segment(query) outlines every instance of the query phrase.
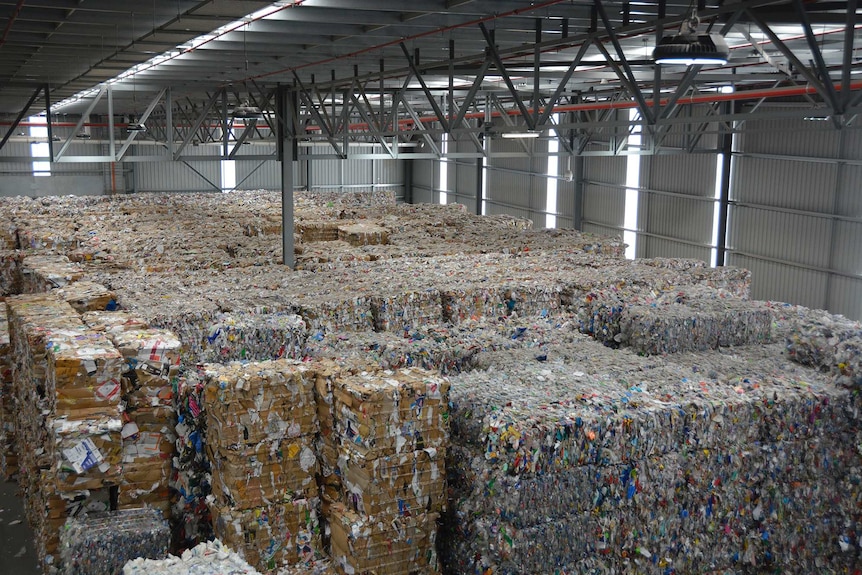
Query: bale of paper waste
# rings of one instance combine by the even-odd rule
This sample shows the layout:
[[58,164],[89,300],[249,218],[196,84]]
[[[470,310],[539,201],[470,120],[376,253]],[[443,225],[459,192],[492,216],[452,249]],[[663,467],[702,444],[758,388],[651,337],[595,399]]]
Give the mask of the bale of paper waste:
[[63,287],[79,280],[84,276],[84,270],[77,264],[70,262],[69,258],[63,255],[27,255],[22,258],[20,265],[21,271],[21,289],[23,293],[37,293],[49,291],[50,289]]
[[440,572],[436,549],[437,513],[421,513],[406,516],[386,517],[386,521],[353,512],[336,503],[331,509],[330,527],[331,531],[331,554],[338,573],[362,575],[397,575],[408,573],[419,575],[435,575]]
[[232,548],[251,565],[264,572],[268,572],[283,566],[306,562],[319,558],[323,555],[320,524],[318,516],[319,501],[315,498],[273,502],[260,507],[244,510],[223,506],[212,506],[214,529],[217,537]]
[[68,303],[77,311],[82,314],[89,311],[111,310],[117,308],[116,296],[113,292],[104,286],[94,282],[82,280],[57,289],[56,293],[59,298]]

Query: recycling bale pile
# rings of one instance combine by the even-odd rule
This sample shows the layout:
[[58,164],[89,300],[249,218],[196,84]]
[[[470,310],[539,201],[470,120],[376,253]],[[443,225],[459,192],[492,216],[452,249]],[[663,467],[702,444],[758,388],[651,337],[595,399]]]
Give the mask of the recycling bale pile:
[[223,313],[216,317],[207,336],[208,347],[203,354],[202,360],[206,362],[225,362],[241,360],[253,361],[271,359],[290,358],[297,359],[302,357],[308,334],[305,322],[300,315],[285,313],[256,313],[241,312],[237,313]]
[[437,519],[446,506],[445,478],[442,472],[449,441],[448,420],[449,381],[432,372],[416,369],[403,369],[389,372],[375,371],[343,376],[335,380],[332,391],[334,399],[332,412],[338,447],[338,467],[342,481],[341,501],[330,506],[331,555],[338,572],[344,574],[435,574],[439,572],[436,548]]
[[11,479],[18,471],[18,464],[15,443],[15,416],[16,410],[14,395],[12,370],[13,358],[8,326],[6,303],[0,302],[0,476],[7,480]]
[[776,309],[776,313],[788,324],[784,331],[786,346],[786,352],[793,361],[833,374],[837,382],[848,387],[858,387],[862,382],[862,324],[838,315],[832,315],[822,311],[815,312],[799,306],[788,306],[788,309]]
[[71,262],[65,255],[27,255],[22,258],[20,266],[21,270],[21,293],[39,293],[46,292],[54,288],[61,288],[84,277],[84,270],[77,264]]
[[174,409],[174,388],[177,384],[181,368],[182,344],[172,332],[149,328],[113,330],[108,335],[124,360],[121,395],[124,415],[122,432],[123,448],[123,476],[118,489],[118,509],[128,509],[146,506],[160,510],[166,517],[170,517],[172,498],[170,484],[176,440],[176,415]]
[[206,448],[212,465],[212,499],[210,505],[215,535],[261,571],[270,571],[279,567],[310,560],[322,554],[318,488],[316,478],[319,468],[314,448],[314,439],[319,429],[314,391],[315,377],[308,364],[291,360],[276,360],[259,362],[204,365],[205,389],[205,406],[208,440]]
[[21,252],[15,250],[5,249],[0,249],[0,300],[9,295],[21,293],[21,285],[20,264]]
[[859,455],[851,445],[857,424],[844,409],[851,392],[832,385],[828,376],[793,364],[780,356],[780,346],[759,346],[665,357],[642,357],[624,349],[614,350],[592,340],[549,349],[547,361],[536,361],[527,350],[496,354],[492,369],[462,374],[452,379],[452,447],[448,465],[453,508],[447,517],[442,551],[447,572],[455,573],[663,573],[725,572],[758,569],[807,572],[839,571],[854,563],[855,542],[843,554],[841,542],[854,541],[860,495]]
[[115,310],[117,306],[115,294],[103,285],[89,281],[76,281],[68,285],[57,289],[56,294],[59,298],[68,303],[78,312],[82,314],[89,311]]
[[107,486],[118,475],[119,453],[119,415],[113,393],[119,383],[118,355],[107,342],[86,328],[72,307],[50,294],[31,294],[8,297],[9,324],[13,361],[16,441],[20,471],[19,480],[24,495],[26,515],[34,531],[37,556],[44,567],[50,566],[58,559],[59,531],[66,518],[86,507],[107,509],[109,499]]
[[155,560],[163,559],[167,554],[170,542],[170,530],[168,524],[158,511],[150,509],[136,509],[125,511],[100,512],[69,519],[62,530],[61,543],[61,555],[64,575],[120,575],[126,563],[137,558]]
[[212,469],[206,450],[207,440],[205,401],[206,380],[201,367],[187,370],[179,376],[174,404],[177,420],[175,431],[177,437],[172,479],[169,486],[177,493],[177,500],[171,511],[173,539],[172,549],[189,549],[213,538],[212,519],[207,503],[212,491],[211,481]]

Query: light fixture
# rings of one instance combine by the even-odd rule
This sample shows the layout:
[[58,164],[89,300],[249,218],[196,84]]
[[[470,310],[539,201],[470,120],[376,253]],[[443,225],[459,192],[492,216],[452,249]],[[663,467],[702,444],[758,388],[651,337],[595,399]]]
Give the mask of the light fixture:
[[249,105],[248,101],[245,101],[233,109],[232,116],[239,119],[262,119],[262,114],[259,107]]
[[537,138],[541,135],[539,131],[525,131],[523,132],[502,132],[501,137],[505,139],[512,139],[533,138]]
[[137,121],[136,120],[134,115],[130,115],[129,120],[126,127],[126,131],[129,133],[140,132],[144,132],[148,130],[144,124]]
[[697,28],[701,22],[693,10],[691,16],[682,22],[679,34],[663,37],[653,51],[653,60],[659,65],[721,65],[726,64],[730,55],[730,50],[724,38],[719,34],[697,34]]
[[91,135],[88,133],[83,131],[77,134],[76,133],[76,138],[84,140],[88,140],[91,139]]

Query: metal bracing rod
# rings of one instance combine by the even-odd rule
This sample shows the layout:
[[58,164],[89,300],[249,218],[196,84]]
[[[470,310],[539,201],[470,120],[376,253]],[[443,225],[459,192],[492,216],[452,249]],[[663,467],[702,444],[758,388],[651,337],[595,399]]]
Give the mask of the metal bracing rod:
[[195,173],[198,175],[206,182],[216,191],[222,191],[220,187],[209,179],[205,175],[195,168],[188,162],[182,159],[182,163],[184,164]]
[[0,150],[4,147],[7,142],[31,107],[36,100],[43,89],[40,85],[34,92],[23,108],[16,117],[9,129],[0,142]]
[[[497,108],[500,113],[500,117],[508,127],[515,127],[516,125],[509,115],[509,111],[504,107],[495,94],[490,94],[490,101],[493,106]],[[524,139],[515,139],[526,154],[530,155],[530,151]],[[529,117],[525,115],[525,119]]]
[[[458,112],[451,126],[452,130],[458,130],[463,122],[465,116],[470,105],[474,102],[491,62],[487,57],[478,71],[474,80],[464,100],[464,106]],[[456,107],[453,99],[452,105]]]
[[[322,117],[329,127],[329,133],[334,137],[338,132],[336,124],[336,119],[334,113],[330,118],[330,114],[325,104],[325,99],[317,87],[312,84],[313,93],[311,90],[306,90],[306,96],[311,105],[315,106]],[[312,96],[316,97],[317,101],[315,102]]]
[[330,128],[325,121],[311,98],[304,89],[300,81],[299,99],[300,103],[304,100],[307,108],[315,122],[317,123],[326,139],[340,157],[344,157],[346,151],[342,149],[332,133]]
[[227,89],[223,90],[221,95],[222,111],[221,117],[222,129],[222,156],[226,159],[229,155],[229,139],[231,131],[231,126],[229,125],[228,108],[228,100]]
[[623,81],[623,76],[620,72],[618,66],[621,65],[630,86],[629,89],[636,101],[643,117],[647,124],[654,124],[654,119],[648,107],[620,43],[615,30],[609,19],[602,0],[593,0],[611,42],[618,56],[620,62],[618,64],[612,60],[600,42],[596,42],[601,51],[605,54],[608,61]]
[[[410,82],[413,76],[410,71],[405,78],[400,89],[393,94],[392,108],[389,114],[381,117],[381,130],[391,125],[393,131],[397,131],[398,114],[397,103],[404,100],[404,94],[407,90]],[[381,91],[381,102],[385,100]]]
[[114,130],[114,117],[113,94],[113,89],[111,84],[107,84],[107,91],[108,113],[109,150],[109,156],[116,157],[116,144]]
[[774,58],[763,48],[759,42],[754,39],[746,28],[740,27],[739,31],[743,36],[752,46],[759,55],[762,58],[775,69],[791,78],[793,77],[792,70],[783,63]]
[[424,124],[419,116],[408,102],[402,98],[402,102],[401,102],[408,114],[413,120],[415,128],[418,129],[426,143],[432,151],[432,153],[438,158],[442,157],[441,156],[440,150],[433,138],[428,132]]
[[540,113],[539,99],[540,101],[541,60],[542,22],[542,18],[535,18],[535,36],[534,59],[534,79],[532,103],[534,114],[534,123],[537,125]]
[[664,107],[658,117],[659,120],[668,118],[676,109],[679,100],[688,90],[692,86],[697,75],[703,67],[702,65],[694,65],[687,68],[685,76],[682,79]]
[[246,124],[238,139],[236,141],[233,147],[230,151],[228,155],[228,159],[234,159],[238,152],[241,147],[248,137],[250,133],[254,130],[257,123],[257,118],[251,118],[248,124]]
[[[661,65],[654,65],[653,90],[652,96],[654,114],[657,120],[659,116],[661,97]],[[655,32],[655,45],[658,46],[664,35],[664,27],[662,21],[666,16],[666,0],[660,0],[658,3],[658,10],[657,14],[658,20]]]
[[588,38],[581,46],[578,52],[561,79],[556,88],[553,94],[546,104],[542,113],[537,119],[537,126],[545,125],[553,112],[553,109],[557,104],[573,74],[588,50],[593,41]]
[[608,65],[610,65],[620,80],[623,86],[632,96],[635,100],[638,108],[644,118],[646,119],[651,117],[648,113],[646,102],[640,89],[636,83],[632,83],[624,71],[609,53],[601,41],[596,40],[594,43],[599,50],[605,57]]
[[191,141],[194,136],[205,122],[207,116],[217,100],[219,95],[218,91],[210,97],[203,110],[187,134],[174,154],[174,159],[178,159],[178,157],[184,150]]
[[[371,134],[378,143],[382,145],[385,150],[393,159],[396,155],[391,148],[381,132],[375,129],[367,110],[362,107],[354,94],[350,94],[350,98],[362,119],[368,124]],[[348,133],[346,129],[344,133]]]
[[[688,152],[692,153],[697,146],[701,140],[707,128],[712,122],[707,121],[702,123],[694,130],[694,134],[687,148]],[[711,113],[707,115],[715,115],[714,106],[708,106]],[[722,103],[718,103],[714,105],[718,107]]]
[[452,111],[455,106],[454,86],[455,58],[455,41],[451,37],[449,40],[449,56],[448,79],[448,101],[447,101],[449,118],[451,121]]
[[814,59],[814,62],[820,74],[821,80],[826,92],[827,100],[830,104],[831,108],[839,115],[843,112],[842,108],[837,96],[821,51],[813,32],[810,20],[801,0],[793,0],[793,3],[799,16],[808,45]]
[[106,92],[106,87],[102,85],[97,93],[89,104],[85,111],[81,116],[74,129],[69,135],[55,156],[54,161],[59,160],[65,153],[78,133],[79,133],[90,114]]
[[[484,147],[474,131],[470,130],[468,133],[468,136],[476,147],[478,151],[485,152]],[[464,107],[459,110],[457,105],[453,102],[452,104],[454,112],[463,117],[463,112],[469,108],[469,102],[464,102]],[[455,137],[455,129],[453,125],[452,130],[453,139]]]
[[340,117],[336,125],[336,131],[340,130],[343,135],[343,149],[347,150],[349,146],[350,128],[349,118],[353,107],[353,102],[351,98],[351,93],[348,89],[341,93],[342,99],[342,105]]
[[[353,85],[353,92],[354,94],[358,93],[362,99],[362,101],[365,105],[367,110],[370,111],[369,115],[374,121],[368,125],[376,125],[378,129],[382,129],[382,120],[378,117],[376,112],[368,99],[365,85],[360,83],[357,76],[355,74]],[[382,100],[382,93],[381,98]]]
[[[184,123],[190,127],[194,124],[194,119],[188,115],[186,108],[182,106],[178,106],[177,110],[182,117],[181,119]],[[177,130],[178,134],[182,135],[182,132],[177,125]],[[176,157],[174,154],[172,157]]]
[[[405,44],[401,41],[400,46],[407,60],[412,73],[418,80],[422,88],[444,131],[449,132],[449,123],[429,89],[422,75],[418,69]],[[381,92],[381,101],[383,100]]]
[[496,45],[489,31],[483,23],[478,23],[487,44],[487,52],[492,59],[497,70],[506,84],[529,130],[535,130],[535,123],[532,116],[525,106],[514,85],[503,63]]
[[[807,80],[826,102],[830,102],[830,96],[822,81],[806,66],[800,60],[772,30],[766,22],[756,13],[750,9],[746,9],[746,12],[775,46]],[[825,82],[831,81],[827,76]]]
[[559,142],[563,149],[566,153],[571,155],[573,153],[573,149],[569,142],[569,138],[567,137],[565,132],[563,128],[557,123],[553,121],[553,118],[549,118],[549,122],[553,128],[554,132],[557,134],[557,138]]
[[321,115],[319,110],[317,109],[313,100],[305,88],[301,80],[297,74],[293,71],[293,75],[299,89],[300,101],[304,98],[307,104],[307,108],[323,132],[327,140],[339,156],[344,157],[346,150],[342,150],[335,139],[330,127]]
[[[253,80],[250,82],[261,96],[263,101],[259,102],[252,91],[249,89],[249,96],[251,99],[253,105],[258,107],[262,114],[265,112],[273,98],[276,90],[274,89],[267,91],[262,90],[258,84]],[[277,133],[277,127],[270,120],[269,116],[263,114],[264,119],[272,134]],[[274,114],[277,122],[280,112],[277,107],[273,107]]]
[[851,98],[850,86],[852,62],[854,54],[855,29],[856,21],[857,0],[848,0],[847,5],[847,18],[844,37],[844,49],[842,71],[841,91],[842,111],[844,111]]
[[54,162],[53,141],[53,136],[52,113],[50,93],[49,85],[46,83],[43,87],[45,102],[46,119],[49,156],[50,161]]
[[[139,120],[138,121],[142,124],[146,122],[159,102],[165,94],[166,89],[164,87],[150,103]],[[124,156],[139,132],[133,130],[127,137],[123,145],[118,152],[116,159],[117,162],[121,161]]]

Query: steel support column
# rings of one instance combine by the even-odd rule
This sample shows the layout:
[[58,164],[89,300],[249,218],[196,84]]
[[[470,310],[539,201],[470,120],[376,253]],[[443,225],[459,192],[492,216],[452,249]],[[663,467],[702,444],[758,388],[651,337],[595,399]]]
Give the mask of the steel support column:
[[277,97],[277,107],[280,112],[281,120],[278,124],[278,137],[280,142],[278,159],[281,163],[282,217],[282,242],[283,264],[291,268],[295,268],[294,221],[294,169],[298,156],[295,124],[294,119],[298,117],[298,95],[289,89],[283,87],[278,90]]
[[[733,159],[733,132],[728,130],[721,135],[720,146],[722,157],[721,175],[719,195],[719,217],[716,249],[717,251],[716,266],[726,266],[727,240],[730,198],[731,176],[731,170]],[[725,103],[727,113],[733,113],[738,106],[734,101]]]

